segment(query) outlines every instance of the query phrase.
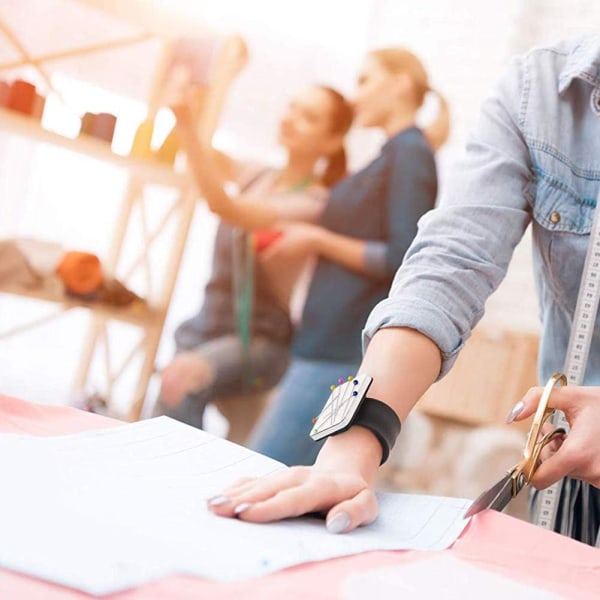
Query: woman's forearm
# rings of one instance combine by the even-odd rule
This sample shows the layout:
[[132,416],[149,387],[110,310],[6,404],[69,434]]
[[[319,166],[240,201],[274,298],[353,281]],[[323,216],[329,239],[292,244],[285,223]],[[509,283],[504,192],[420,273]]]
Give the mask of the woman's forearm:
[[432,384],[439,378],[442,362],[441,353],[437,345],[429,338],[416,330],[404,327],[387,327],[377,331],[371,340],[365,352],[359,372],[368,374],[374,378],[368,394],[378,399],[392,407],[401,420],[405,419],[416,403]]
[[[441,366],[441,354],[436,344],[424,335],[412,329],[396,327],[380,329],[373,337],[366,351],[358,374],[367,374],[374,377],[368,395],[387,404],[397,413],[402,422],[425,392],[437,379]],[[334,469],[351,463],[356,471],[369,483],[373,483],[381,458],[381,448],[375,436],[369,430],[356,426],[343,433],[329,438],[319,454],[317,464],[326,468]]]
[[363,240],[339,234],[323,228],[319,228],[316,237],[316,250],[318,254],[351,270],[375,279],[388,278],[394,273],[389,273],[387,242],[375,240]]
[[184,108],[175,111],[179,136],[188,160],[188,166],[193,176],[198,189],[206,201],[211,211],[215,212],[225,221],[232,225],[251,230],[271,227],[277,221],[279,216],[277,210],[272,205],[244,200],[228,194],[226,190],[226,181],[221,172],[213,149],[199,141],[194,130],[191,113]]
[[316,242],[315,250],[321,256],[333,262],[335,262],[349,269],[362,274],[368,274],[369,270],[365,256],[365,247],[367,242],[363,240],[339,234],[324,228],[319,227],[315,242]]

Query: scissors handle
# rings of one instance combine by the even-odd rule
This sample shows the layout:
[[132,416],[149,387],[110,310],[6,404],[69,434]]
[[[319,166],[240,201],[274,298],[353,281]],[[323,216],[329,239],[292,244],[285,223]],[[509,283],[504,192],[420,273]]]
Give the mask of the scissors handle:
[[528,483],[530,482],[537,469],[541,463],[540,456],[543,448],[556,438],[564,435],[568,432],[563,428],[556,428],[543,436],[535,447],[531,458],[527,465],[528,467],[527,472],[523,468],[523,473],[525,476]]
[[544,424],[554,412],[554,409],[548,407],[548,405],[551,395],[557,386],[560,387],[567,385],[567,379],[564,374],[559,373],[552,375],[545,386],[536,411],[528,436],[523,459],[519,466],[519,470],[524,474],[527,482],[531,480],[539,465],[539,459],[542,449],[557,437],[567,432],[562,428],[558,428],[542,436],[541,431]]

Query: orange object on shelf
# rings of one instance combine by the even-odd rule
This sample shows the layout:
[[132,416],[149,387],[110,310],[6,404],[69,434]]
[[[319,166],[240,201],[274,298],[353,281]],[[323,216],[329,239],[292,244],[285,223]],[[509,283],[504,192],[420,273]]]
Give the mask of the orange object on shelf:
[[76,251],[68,251],[63,257],[56,270],[57,274],[61,279],[67,291],[77,295],[84,295],[92,293],[98,290],[101,286],[104,279],[101,262],[94,254]]
[[46,99],[43,95],[36,92],[34,102],[32,107],[32,111],[31,115],[36,119],[41,121],[45,107]]
[[7,105],[9,108],[28,115],[33,115],[36,101],[36,89],[34,85],[26,81],[17,79],[13,82],[9,93]]
[[87,134],[110,143],[112,142],[117,119],[117,117],[109,113],[101,113],[97,114],[88,112],[83,116],[80,133],[83,134]]
[[0,81],[0,106],[7,106],[9,98],[10,92],[10,85],[5,81]]
[[180,147],[179,135],[175,127],[173,128],[157,151],[156,156],[160,161],[172,166],[174,165],[177,153]]
[[151,145],[154,129],[154,120],[149,119],[142,122],[137,129],[130,154],[131,156],[139,158],[149,159],[153,157]]

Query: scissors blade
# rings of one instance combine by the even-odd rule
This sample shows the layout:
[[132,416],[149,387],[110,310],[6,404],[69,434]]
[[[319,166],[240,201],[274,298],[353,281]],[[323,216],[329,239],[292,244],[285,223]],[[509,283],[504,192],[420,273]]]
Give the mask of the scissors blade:
[[491,487],[483,492],[479,497],[475,499],[465,514],[463,518],[467,518],[476,514],[485,509],[490,508],[494,510],[501,511],[505,508],[513,496],[512,472],[509,472],[501,479]]

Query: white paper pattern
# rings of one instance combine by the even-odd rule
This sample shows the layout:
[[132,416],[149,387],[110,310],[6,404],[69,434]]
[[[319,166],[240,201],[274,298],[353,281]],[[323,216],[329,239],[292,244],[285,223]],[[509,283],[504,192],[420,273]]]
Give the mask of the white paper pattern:
[[99,595],[119,591],[178,572],[221,581],[241,580],[259,576],[300,563],[381,549],[442,549],[451,545],[467,523],[461,518],[470,500],[399,494],[380,494],[380,516],[374,524],[345,535],[328,534],[321,519],[306,518],[259,525],[214,516],[206,509],[204,500],[220,491],[238,477],[264,475],[287,467],[266,457],[163,416],[124,426],[59,437],[0,435],[0,533],[0,566]]

